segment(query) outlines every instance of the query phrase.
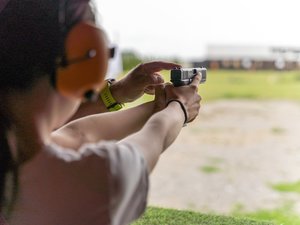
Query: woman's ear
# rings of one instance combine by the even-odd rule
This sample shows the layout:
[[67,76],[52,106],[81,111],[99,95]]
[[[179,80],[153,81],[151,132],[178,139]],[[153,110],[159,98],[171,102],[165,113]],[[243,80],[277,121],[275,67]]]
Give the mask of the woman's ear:
[[55,85],[59,93],[67,97],[78,98],[84,98],[88,93],[101,89],[104,84],[104,78],[106,74],[108,64],[109,54],[106,35],[103,30],[88,22],[81,22],[73,27],[68,34],[65,40],[65,55],[60,64],[56,72],[56,81]]

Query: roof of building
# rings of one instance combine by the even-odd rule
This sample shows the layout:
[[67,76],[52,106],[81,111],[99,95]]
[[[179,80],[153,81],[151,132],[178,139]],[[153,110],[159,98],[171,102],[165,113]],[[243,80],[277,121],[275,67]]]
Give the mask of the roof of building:
[[300,57],[300,48],[282,47],[255,46],[247,45],[249,46],[243,45],[245,46],[239,45],[208,45],[206,51],[206,59],[215,60],[223,60],[228,59],[232,60],[239,59],[246,59],[267,60],[286,59],[293,60],[298,60]]

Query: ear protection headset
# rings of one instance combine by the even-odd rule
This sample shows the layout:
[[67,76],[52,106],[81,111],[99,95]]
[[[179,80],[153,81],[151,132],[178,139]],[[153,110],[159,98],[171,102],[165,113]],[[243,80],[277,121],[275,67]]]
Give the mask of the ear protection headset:
[[[72,27],[71,30],[66,33],[64,40],[64,53],[57,67],[55,78],[55,87],[60,94],[67,97],[76,98],[86,98],[89,100],[94,100],[97,92],[104,86],[104,79],[107,69],[109,54],[106,37],[104,31],[89,22],[79,22]],[[63,29],[66,18],[66,0],[59,0],[59,22]]]

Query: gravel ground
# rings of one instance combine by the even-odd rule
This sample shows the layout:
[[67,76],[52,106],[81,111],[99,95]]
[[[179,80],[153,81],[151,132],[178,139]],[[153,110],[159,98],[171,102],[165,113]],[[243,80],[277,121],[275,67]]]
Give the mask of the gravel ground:
[[199,117],[185,128],[175,142],[162,156],[150,179],[151,185],[149,199],[149,205],[218,213],[227,214],[240,207],[247,211],[253,211],[264,208],[270,209],[280,207],[287,202],[293,202],[295,210],[300,213],[300,194],[292,193],[282,193],[272,189],[270,185],[282,182],[294,182],[300,180],[300,102],[284,101],[224,100],[207,103],[203,103]]

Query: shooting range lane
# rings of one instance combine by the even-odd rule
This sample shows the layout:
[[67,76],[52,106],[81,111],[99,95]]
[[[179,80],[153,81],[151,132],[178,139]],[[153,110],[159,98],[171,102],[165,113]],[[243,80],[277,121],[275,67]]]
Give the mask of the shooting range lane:
[[207,103],[202,103],[200,114],[196,121],[185,128],[171,148],[164,153],[151,177],[151,186],[149,200],[149,205],[167,207],[171,208],[188,209],[204,212],[229,213],[239,205],[246,211],[253,211],[264,208],[270,209],[282,207],[284,202],[291,201],[295,211],[300,213],[300,195],[296,193],[284,193],[272,189],[271,184],[296,182],[300,180],[299,168],[300,162],[300,102],[284,101],[227,100]]

